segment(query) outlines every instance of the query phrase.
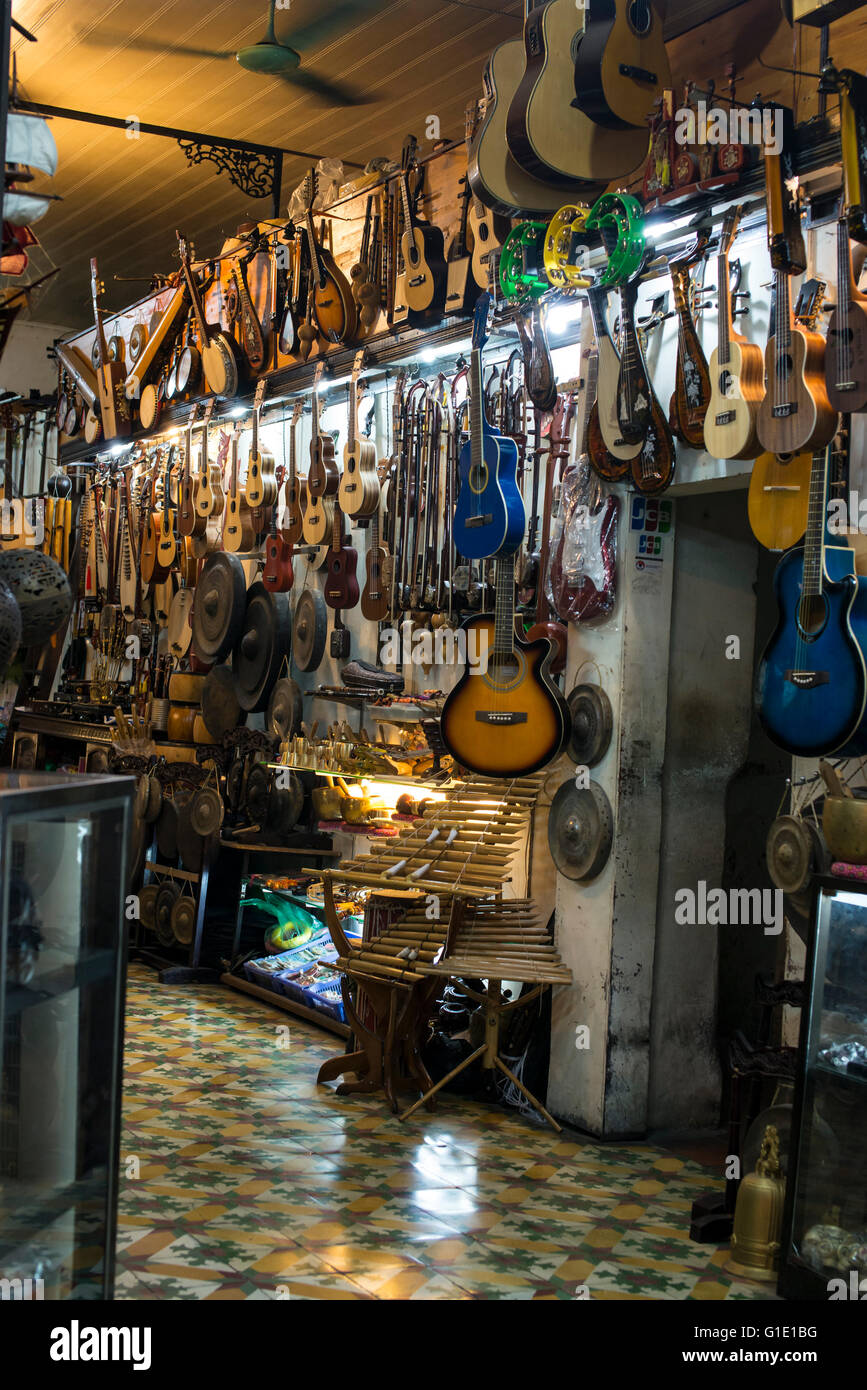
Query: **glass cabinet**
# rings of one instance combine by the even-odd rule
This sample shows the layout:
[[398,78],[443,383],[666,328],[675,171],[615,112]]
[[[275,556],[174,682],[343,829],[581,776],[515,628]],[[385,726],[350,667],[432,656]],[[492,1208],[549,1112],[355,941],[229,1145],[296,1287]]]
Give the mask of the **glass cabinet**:
[[135,779],[11,771],[0,773],[0,1158],[0,1277],[2,1298],[103,1299],[112,1297],[119,1143],[126,930],[125,904],[126,856]]
[[806,998],[803,1014],[781,1250],[779,1292],[791,1298],[850,1298],[861,1280],[867,1280],[867,974],[867,886],[842,884],[840,879],[821,878],[817,883],[806,967]]

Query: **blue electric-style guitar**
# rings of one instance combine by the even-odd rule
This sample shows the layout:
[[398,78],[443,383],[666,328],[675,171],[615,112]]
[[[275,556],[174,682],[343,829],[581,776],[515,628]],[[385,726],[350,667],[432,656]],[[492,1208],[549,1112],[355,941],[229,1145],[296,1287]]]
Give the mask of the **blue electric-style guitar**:
[[486,292],[479,297],[474,310],[471,362],[468,375],[469,395],[470,438],[462,447],[459,460],[459,492],[453,525],[454,544],[460,556],[471,560],[514,554],[523,539],[526,521],[524,505],[516,480],[518,453],[515,442],[492,428],[485,415],[481,354],[487,335],[492,306],[491,295]]
[[867,663],[867,590],[855,573],[855,552],[831,533],[827,522],[830,449],[814,453],[811,472],[807,528],[803,545],[788,550],[777,565],[774,582],[779,611],[778,625],[763,654],[758,671],[757,698],[760,721],[772,741],[794,755],[810,757],[833,753],[858,755],[867,752]]

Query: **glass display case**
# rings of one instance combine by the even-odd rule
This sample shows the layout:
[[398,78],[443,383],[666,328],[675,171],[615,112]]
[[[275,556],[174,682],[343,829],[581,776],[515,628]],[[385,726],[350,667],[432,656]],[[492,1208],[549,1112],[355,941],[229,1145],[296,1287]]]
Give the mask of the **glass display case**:
[[846,1298],[867,1274],[867,962],[867,885],[842,885],[840,879],[818,879],[805,974],[806,1002],[802,1014],[800,1048],[780,1260],[779,1292],[787,1298]]
[[135,782],[133,778],[7,771],[0,774],[0,1176],[0,1278],[3,1298],[102,1299],[112,1298],[119,1148],[126,951],[126,851]]

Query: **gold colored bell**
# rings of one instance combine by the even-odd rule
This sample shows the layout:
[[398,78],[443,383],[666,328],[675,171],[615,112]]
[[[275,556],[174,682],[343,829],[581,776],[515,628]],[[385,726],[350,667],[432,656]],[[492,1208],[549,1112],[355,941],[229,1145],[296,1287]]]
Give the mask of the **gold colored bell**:
[[754,1172],[746,1176],[738,1191],[731,1244],[731,1255],[725,1267],[730,1274],[760,1281],[771,1281],[776,1278],[775,1265],[779,1250],[785,1188],[779,1157],[779,1135],[775,1126],[767,1125]]

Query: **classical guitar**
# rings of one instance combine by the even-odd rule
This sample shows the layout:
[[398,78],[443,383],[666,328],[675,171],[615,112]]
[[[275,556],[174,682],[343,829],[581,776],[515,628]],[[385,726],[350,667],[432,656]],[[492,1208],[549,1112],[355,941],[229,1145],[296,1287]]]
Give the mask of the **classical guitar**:
[[773,583],[779,611],[776,630],[764,650],[758,670],[757,699],[760,722],[771,740],[795,756],[812,757],[832,753],[861,755],[866,752],[865,705],[867,701],[867,592],[855,570],[855,552],[846,545],[835,545],[827,521],[831,449],[815,454],[811,476],[809,518],[804,544],[788,551],[778,563]]
[[867,297],[854,286],[849,231],[849,212],[843,209],[837,223],[837,301],[829,320],[825,356],[825,379],[830,405],[834,410],[846,413],[857,413],[867,409]]
[[[271,508],[270,526],[265,549],[265,564],[262,579],[263,584],[270,592],[286,592],[291,589],[294,579],[292,560],[292,546],[285,538],[285,534],[278,529],[278,504]],[[276,471],[276,481],[279,490],[283,483],[283,469],[281,464]]]
[[379,504],[380,488],[377,470],[376,447],[372,442],[359,436],[358,421],[358,381],[364,363],[365,349],[356,353],[349,388],[348,429],[347,443],[344,449],[344,466],[337,494],[338,505],[343,513],[350,517],[367,517],[374,514]]
[[694,321],[691,301],[693,294],[692,270],[704,260],[710,236],[710,222],[700,226],[693,242],[682,254],[669,262],[669,271],[672,282],[675,309],[678,319],[678,343],[675,388],[669,404],[669,423],[674,435],[692,448],[704,448],[704,425],[711,393],[709,369]]
[[459,460],[460,488],[453,523],[453,540],[458,553],[469,559],[514,554],[522,541],[526,522],[523,501],[516,482],[517,448],[513,440],[499,434],[488,422],[484,412],[481,352],[487,337],[492,305],[491,296],[485,291],[478,299],[474,313],[471,363],[469,375],[470,401],[470,438],[462,447]]
[[175,511],[171,506],[171,477],[176,448],[173,444],[169,450],[164,471],[161,510],[159,515],[156,557],[152,579],[157,583],[165,581],[171,572],[177,559],[178,548],[175,530]]
[[642,120],[630,123],[636,128],[609,129],[587,114],[576,101],[575,51],[580,55],[585,39],[586,6],[577,7],[573,0],[550,0],[529,10],[524,23],[525,70],[509,107],[505,130],[509,151],[521,167],[532,176],[563,186],[582,187],[589,193],[602,192],[606,185],[636,169],[646,157],[650,136]]
[[662,22],[651,0],[592,0],[592,4],[582,9],[584,28],[574,65],[574,103],[593,121],[604,127],[621,128],[630,126],[644,128],[664,90],[671,87],[671,74],[662,32]]
[[411,135],[404,146],[401,171],[397,176],[397,185],[400,198],[402,215],[400,249],[404,270],[403,290],[405,294],[407,311],[406,320],[415,327],[438,321],[443,317],[447,285],[447,270],[444,253],[444,240],[442,230],[425,222],[416,215],[409,191],[409,172],[417,167],[417,140]]
[[285,504],[282,534],[287,544],[292,547],[298,546],[302,539],[303,518],[302,499],[306,489],[302,489],[297,472],[297,428],[303,413],[303,402],[295,401],[290,428],[289,467],[284,490],[284,500]]
[[304,220],[309,256],[313,317],[320,334],[330,342],[347,343],[357,332],[357,309],[349,283],[329,252],[322,246],[316,235],[313,218],[315,176],[311,171],[302,185],[301,195],[305,211]]
[[764,393],[764,367],[761,349],[734,331],[730,292],[729,256],[742,212],[742,206],[738,206],[727,213],[721,229],[717,262],[718,318],[718,342],[709,363],[710,395],[703,430],[704,446],[713,457],[724,459],[755,458],[759,450],[756,426],[759,405]]
[[246,500],[251,509],[271,507],[276,502],[278,491],[275,470],[276,466],[274,457],[270,452],[260,449],[259,437],[260,415],[266,388],[266,381],[261,378],[257,385],[253,408],[251,450],[248,461],[248,467],[244,490]]
[[181,264],[191,301],[200,337],[203,370],[207,387],[215,396],[230,397],[237,394],[240,380],[238,350],[233,339],[220,328],[211,328],[206,321],[199,287],[192,273],[190,247],[178,231],[177,234]]
[[184,456],[178,513],[178,530],[182,536],[202,536],[207,528],[207,516],[199,513],[195,504],[195,483],[192,472],[192,444],[193,428],[198,418],[198,405],[194,405],[192,409],[186,426]]
[[103,437],[108,440],[130,433],[129,421],[121,412],[119,402],[123,400],[123,385],[125,378],[123,363],[119,360],[110,358],[103,325],[100,298],[105,289],[99,277],[97,261],[91,258],[91,284],[92,302],[96,333],[94,348],[94,360]]
[[343,611],[355,607],[359,601],[360,593],[357,578],[358,555],[349,538],[343,536],[343,513],[335,506],[332,524],[332,538],[324,584],[324,599],[331,609]]
[[257,533],[250,508],[239,480],[238,451],[240,427],[236,426],[231,439],[231,461],[230,484],[224,512],[223,537],[223,548],[230,553],[249,553],[256,545]]
[[496,612],[468,618],[462,625],[467,635],[469,652],[472,633],[476,651],[487,655],[474,666],[468,660],[460,680],[446,698],[441,717],[441,734],[448,750],[460,766],[482,776],[523,776],[542,768],[558,756],[571,730],[569,709],[550,676],[552,645],[546,638],[526,643],[515,631],[514,561],[508,557],[496,559]]

